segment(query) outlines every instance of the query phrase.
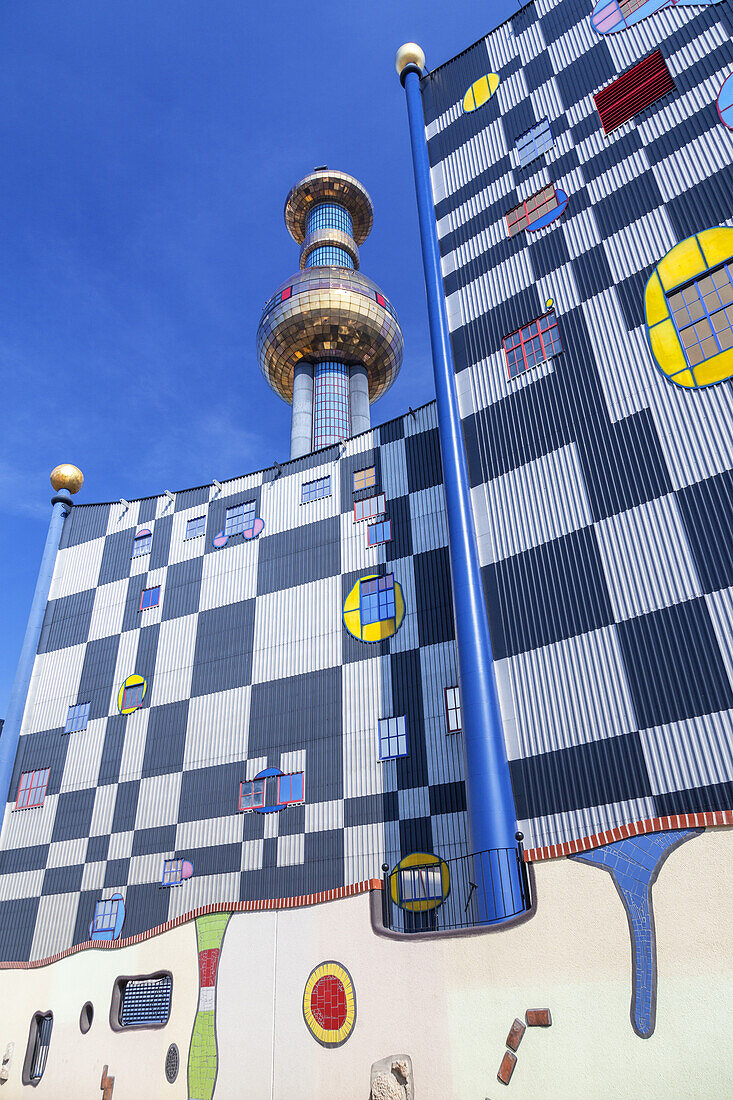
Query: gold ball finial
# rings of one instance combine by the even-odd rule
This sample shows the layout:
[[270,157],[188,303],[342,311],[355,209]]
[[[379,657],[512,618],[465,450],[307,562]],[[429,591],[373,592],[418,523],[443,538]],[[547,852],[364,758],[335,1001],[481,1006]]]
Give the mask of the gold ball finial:
[[66,489],[72,495],[76,494],[82,487],[84,480],[83,474],[79,468],[71,464],[65,463],[55,467],[50,476],[51,485],[57,492],[62,489]]
[[409,42],[402,45],[397,52],[395,62],[396,71],[400,76],[407,65],[412,64],[416,65],[422,72],[425,67],[425,56],[423,51],[415,42]]

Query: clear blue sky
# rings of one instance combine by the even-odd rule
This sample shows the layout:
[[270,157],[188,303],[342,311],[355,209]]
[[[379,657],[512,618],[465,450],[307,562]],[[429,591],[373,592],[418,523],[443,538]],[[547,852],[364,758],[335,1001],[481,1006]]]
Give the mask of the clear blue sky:
[[60,461],[79,465],[87,478],[78,502],[138,497],[224,479],[288,457],[290,412],[261,379],[253,345],[263,301],[298,265],[297,247],[286,233],[281,213],[288,188],[316,165],[325,163],[360,177],[373,197],[376,224],[362,251],[362,268],[395,303],[405,334],[405,364],[393,390],[371,410],[375,424],[432,398],[433,388],[404,97],[392,64],[396,48],[406,39],[420,42],[431,68],[461,51],[517,8],[513,0],[445,2],[325,0],[256,4],[241,0],[27,0],[3,5],[0,21],[0,348],[3,418],[0,459],[3,520],[0,535],[4,595],[0,661],[0,716],[5,713],[50,514],[48,473]]

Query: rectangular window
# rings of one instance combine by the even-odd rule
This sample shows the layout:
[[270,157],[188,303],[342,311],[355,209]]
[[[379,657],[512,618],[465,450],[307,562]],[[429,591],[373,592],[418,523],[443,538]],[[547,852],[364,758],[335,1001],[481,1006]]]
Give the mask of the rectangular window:
[[674,89],[675,85],[660,51],[656,50],[595,95],[594,100],[605,134],[609,133]]
[[353,491],[356,492],[376,487],[376,466],[370,466],[370,467],[360,470],[354,472],[353,477]]
[[36,807],[43,804],[51,768],[47,768],[23,773],[21,776],[16,801],[15,809]]
[[101,900],[96,903],[92,927],[92,939],[95,933],[114,933],[118,914],[119,903],[119,899],[110,899],[108,900]]
[[304,801],[304,773],[300,772],[281,776],[278,779],[278,805],[300,803]]
[[144,698],[145,684],[140,683],[124,687],[122,698],[121,711],[140,706]]
[[357,522],[365,520],[375,519],[379,516],[384,514],[386,509],[385,494],[379,494],[356,502],[354,504],[354,521]]
[[367,545],[371,547],[379,544],[388,542],[392,540],[391,519],[385,519],[375,523],[369,524],[367,528]]
[[405,716],[380,719],[378,724],[379,744],[379,759],[383,760],[407,756],[406,727]]
[[165,887],[170,887],[183,883],[183,858],[173,858],[175,859],[165,860],[161,885]]
[[87,702],[70,706],[68,709],[66,722],[64,732],[68,733],[81,731],[87,728],[90,711],[90,702]]
[[331,479],[329,475],[322,478],[302,484],[301,491],[301,503],[307,503],[319,499],[331,496]]
[[133,542],[133,547],[132,558],[144,555],[150,552],[152,540],[152,532],[149,530],[140,530],[135,536]]
[[563,350],[561,344],[556,316],[553,310],[549,313],[531,322],[526,326],[504,338],[504,349],[509,378],[513,378]]
[[440,863],[419,867],[408,868],[400,871],[399,880],[401,902],[413,902],[443,899],[442,876],[442,869]]
[[246,781],[241,782],[240,787],[239,810],[244,811],[251,810],[265,806],[265,778]]
[[667,294],[667,300],[688,362],[692,367],[733,347],[733,265],[724,263],[692,281],[688,285]]
[[159,605],[160,586],[156,586],[142,591],[140,609],[142,611]]
[[53,1013],[43,1015],[37,1014],[35,1018],[35,1032],[33,1050],[29,1070],[29,1077],[31,1081],[40,1080],[44,1073],[49,1049],[53,1023]]
[[559,205],[554,184],[550,184],[545,187],[509,211],[505,215],[510,238],[514,236],[527,228]]
[[395,603],[394,578],[391,573],[383,577],[360,581],[360,615],[362,626],[390,619],[394,619],[396,614]]
[[138,1026],[161,1026],[169,1020],[172,992],[172,978],[170,973],[147,979],[119,979],[119,1002],[118,1020],[121,1027]]
[[186,540],[198,537],[205,534],[206,522],[206,517],[204,515],[187,520],[187,523],[184,537]]
[[545,118],[518,138],[515,146],[517,153],[519,166],[524,167],[536,159],[552,147],[554,140],[550,129],[549,120]]
[[241,532],[252,527],[254,523],[256,512],[256,503],[251,501],[226,509],[225,530],[225,536],[231,536]]
[[462,727],[460,697],[458,685],[445,688],[445,695],[447,726],[447,733],[454,733],[461,732]]

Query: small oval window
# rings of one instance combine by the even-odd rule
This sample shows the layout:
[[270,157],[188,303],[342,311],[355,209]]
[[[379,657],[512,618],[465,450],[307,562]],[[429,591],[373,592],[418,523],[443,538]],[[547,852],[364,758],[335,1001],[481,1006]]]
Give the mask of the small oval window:
[[462,103],[464,112],[472,112],[485,104],[493,95],[498,87],[500,80],[499,76],[495,73],[487,73],[473,83],[465,93]]
[[92,1025],[94,1014],[93,1006],[91,1002],[87,1002],[82,1008],[80,1016],[80,1029],[82,1034],[86,1034],[90,1029]]

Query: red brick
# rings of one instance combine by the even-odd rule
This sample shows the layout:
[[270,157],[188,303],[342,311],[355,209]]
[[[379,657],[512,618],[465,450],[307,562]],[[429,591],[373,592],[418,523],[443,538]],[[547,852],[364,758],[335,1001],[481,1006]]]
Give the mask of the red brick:
[[550,1009],[538,1009],[526,1010],[525,1016],[527,1025],[532,1026],[548,1027],[552,1024]]
[[508,1085],[511,1079],[517,1060],[516,1055],[507,1049],[504,1055],[497,1074],[498,1080],[503,1084]]
[[516,1017],[507,1036],[506,1042],[506,1046],[512,1051],[516,1052],[526,1030],[525,1024]]

